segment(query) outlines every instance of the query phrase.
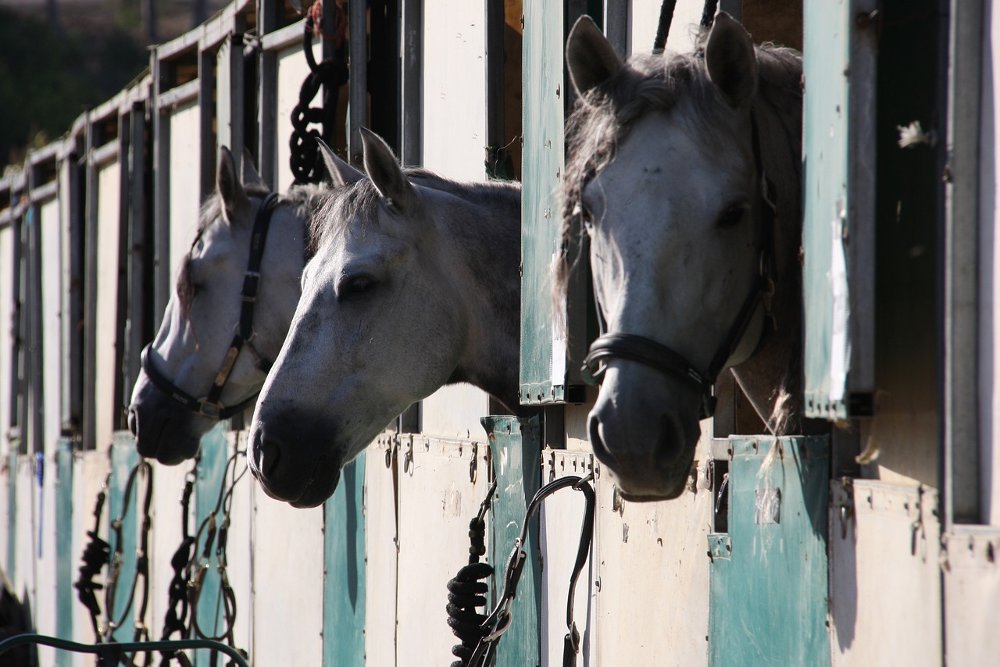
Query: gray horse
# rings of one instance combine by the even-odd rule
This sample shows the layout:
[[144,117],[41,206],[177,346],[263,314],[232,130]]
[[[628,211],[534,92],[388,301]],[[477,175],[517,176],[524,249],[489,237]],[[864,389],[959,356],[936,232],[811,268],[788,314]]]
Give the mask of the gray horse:
[[445,384],[468,381],[513,408],[517,406],[519,283],[520,187],[511,183],[458,184],[425,171],[403,171],[386,143],[367,130],[363,134],[365,175],[324,151],[337,182],[350,188],[330,197],[314,218],[318,241],[317,253],[304,270],[302,294],[287,338],[261,392],[251,429],[251,468],[267,493],[301,508],[318,505],[335,491],[341,467],[359,454],[396,415]]
[[[623,64],[592,21],[582,18],[574,27],[567,43],[567,62],[579,99],[568,125],[568,160],[564,184],[564,239],[589,236],[590,265],[604,333],[592,347],[587,362],[603,381],[596,404],[589,415],[589,437],[596,456],[613,472],[624,498],[652,501],[679,496],[688,476],[699,434],[699,417],[711,413],[710,387],[719,372],[729,367],[761,417],[778,434],[795,427],[800,410],[801,306],[800,238],[801,232],[801,55],[794,50],[754,45],[742,25],[720,12],[698,53],[637,56]],[[557,284],[563,286],[575,262],[568,256],[559,268]]]

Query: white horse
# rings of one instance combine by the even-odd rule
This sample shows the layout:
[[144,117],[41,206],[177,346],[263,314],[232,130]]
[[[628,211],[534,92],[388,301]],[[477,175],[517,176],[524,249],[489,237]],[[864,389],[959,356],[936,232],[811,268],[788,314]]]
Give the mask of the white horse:
[[[623,496],[635,500],[655,500],[679,496],[688,477],[699,432],[699,417],[712,413],[711,387],[720,371],[729,367],[759,414],[778,434],[796,427],[800,411],[801,305],[800,239],[801,231],[801,55],[792,50],[765,46],[755,48],[743,26],[721,12],[697,53],[638,56],[623,64],[593,22],[585,18],[576,23],[567,42],[567,65],[580,99],[568,125],[569,155],[564,184],[564,239],[587,234],[594,287],[603,334],[593,345],[586,364],[604,381],[589,417],[589,436],[596,456],[613,472]],[[576,260],[565,257],[556,285],[563,285]]]
[[[240,181],[231,152],[223,146],[219,154],[215,193],[209,197],[201,210],[197,235],[180,265],[175,286],[155,340],[142,354],[142,369],[134,387],[127,420],[140,454],[172,465],[197,455],[200,439],[218,421],[252,406],[287,331],[299,293],[299,283],[307,252],[307,219],[326,187],[302,186],[292,188],[287,196],[271,195],[246,156]],[[252,267],[255,258],[260,267]]]
[[358,455],[397,414],[443,385],[458,382],[474,383],[510,407],[517,407],[517,365],[519,349],[519,259],[520,186],[510,183],[459,184],[423,171],[403,171],[388,146],[377,135],[363,131],[365,175],[323,150],[335,182],[351,187],[332,196],[314,218],[318,248],[303,274],[303,291],[287,338],[261,392],[251,427],[252,470],[267,493],[301,508],[318,505],[335,491],[341,467]]

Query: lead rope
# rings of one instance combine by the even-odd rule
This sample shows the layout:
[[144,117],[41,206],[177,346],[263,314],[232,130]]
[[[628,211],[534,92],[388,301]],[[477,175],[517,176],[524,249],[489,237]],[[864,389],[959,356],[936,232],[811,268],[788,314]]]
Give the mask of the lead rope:
[[[204,533],[205,540],[200,557],[196,553],[187,565],[186,574],[188,581],[188,601],[191,619],[190,624],[195,637],[215,641],[224,641],[246,658],[247,653],[235,645],[234,629],[237,611],[236,596],[228,580],[227,561],[228,533],[235,486],[247,472],[246,466],[237,474],[237,461],[240,456],[245,457],[245,451],[240,450],[231,455],[227,461],[215,507],[201,522],[194,536],[195,549]],[[198,619],[198,606],[205,578],[211,568],[211,559],[213,544],[215,548],[216,566],[219,576],[219,597],[224,617],[223,631],[216,636],[203,631]],[[222,521],[218,522],[216,517],[222,511]],[[216,658],[214,654],[211,663],[215,664]],[[229,662],[230,667],[235,663]]]
[[[290,118],[293,130],[289,141],[290,155],[289,161],[295,184],[318,183],[323,179],[323,172],[317,161],[317,144],[315,140],[321,136],[317,130],[309,129],[309,125],[318,125],[323,123],[327,113],[336,114],[338,89],[348,80],[349,73],[346,61],[345,39],[347,22],[346,13],[339,3],[336,4],[335,33],[329,38],[333,41],[335,49],[334,58],[317,63],[313,53],[313,36],[318,34],[326,38],[321,31],[322,15],[322,0],[316,0],[308,13],[304,24],[303,49],[310,71],[304,80],[300,89],[298,102],[291,112]],[[332,101],[332,109],[326,110],[322,107],[309,107],[321,86],[325,87],[328,101]]]
[[84,549],[81,559],[78,578],[74,585],[78,592],[78,599],[87,609],[90,616],[97,643],[102,642],[102,636],[100,620],[101,611],[96,592],[104,588],[102,584],[95,582],[94,579],[109,561],[111,551],[110,544],[101,538],[99,534],[103,509],[110,480],[110,473],[102,485],[97,497],[93,514],[95,522],[93,530],[86,532],[89,540]]
[[[111,529],[115,538],[115,544],[105,588],[105,603],[107,623],[103,630],[103,641],[110,643],[114,642],[113,632],[123,624],[134,602],[136,591],[141,590],[140,601],[136,608],[137,612],[133,637],[134,642],[149,640],[148,628],[145,624],[145,616],[148,604],[149,582],[148,537],[151,526],[150,512],[153,490],[153,475],[151,465],[142,459],[130,471],[122,498],[122,509],[120,515],[111,522]],[[128,513],[134,488],[140,471],[144,473],[147,481],[143,503],[140,535],[136,551],[136,570],[124,608],[116,618],[114,611],[115,599],[117,595],[118,582],[124,562],[123,549],[123,530],[124,521]],[[135,665],[134,660],[122,654],[118,660],[128,665]],[[148,652],[145,664],[150,664]],[[139,590],[139,579],[142,579],[142,586]]]
[[476,516],[470,521],[469,528],[470,543],[468,565],[462,567],[454,578],[448,582],[448,604],[446,608],[449,626],[462,643],[452,647],[452,654],[460,659],[451,663],[451,667],[463,667],[467,665],[477,645],[486,634],[482,627],[487,617],[476,609],[487,605],[488,584],[484,580],[493,575],[494,569],[489,563],[480,562],[480,557],[486,554],[485,537],[485,516],[491,506],[497,483],[494,478]]
[[[452,621],[455,617],[449,604],[449,623],[456,635],[463,639],[463,645],[454,647],[453,654],[458,655],[457,650],[462,649],[462,655],[459,661],[452,663],[452,667],[488,667],[494,663],[497,643],[513,622],[511,608],[528,554],[525,549],[531,517],[540,507],[545,498],[564,488],[570,488],[583,492],[586,505],[574,567],[569,580],[566,613],[567,633],[564,638],[563,667],[574,667],[581,647],[581,637],[574,619],[574,601],[576,584],[589,554],[593,536],[593,527],[596,503],[594,490],[590,483],[593,478],[592,474],[585,477],[568,476],[557,479],[545,485],[536,492],[528,505],[519,536],[515,541],[504,575],[504,586],[496,604],[488,616],[470,629],[468,619],[462,625],[465,634],[459,634]],[[464,596],[476,595],[478,606],[485,604],[486,584],[476,584],[473,594],[463,591]],[[478,636],[475,647],[469,656],[465,658],[466,637]],[[449,591],[461,574],[461,570],[459,575],[449,583]],[[471,563],[462,570],[476,567]],[[492,486],[491,492],[484,504],[492,498]],[[485,516],[485,511],[481,507],[480,515]],[[482,615],[476,614],[477,620]]]
[[[191,469],[187,474],[180,504],[182,508],[181,520],[182,540],[170,561],[174,574],[168,587],[168,605],[162,633],[162,640],[169,640],[176,632],[180,638],[187,638],[189,634],[188,629],[190,609],[188,602],[187,589],[189,581],[187,574],[187,567],[192,557],[192,551],[195,541],[189,530],[190,501],[194,488],[199,460],[197,457]],[[162,651],[161,667],[169,664],[175,659],[182,667],[190,667],[191,663],[186,654],[179,651]]]

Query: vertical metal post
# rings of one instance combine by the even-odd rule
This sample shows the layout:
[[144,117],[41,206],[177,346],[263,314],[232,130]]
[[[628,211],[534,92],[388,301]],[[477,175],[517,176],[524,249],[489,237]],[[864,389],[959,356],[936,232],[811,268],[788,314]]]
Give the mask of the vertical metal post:
[[37,186],[35,168],[28,162],[27,169],[27,189],[28,201],[24,214],[27,251],[25,264],[27,281],[24,300],[25,326],[24,348],[26,353],[24,387],[25,391],[24,406],[28,412],[22,425],[24,429],[22,451],[28,453],[44,452],[44,393],[42,361],[43,338],[41,305],[42,301],[41,276],[41,231],[40,206],[33,198],[33,190]]
[[82,423],[83,367],[83,345],[84,337],[79,325],[84,319],[83,264],[83,231],[85,224],[85,198],[82,189],[83,180],[81,176],[85,169],[80,163],[79,137],[75,133],[67,140],[69,144],[60,164],[61,179],[65,179],[65,187],[60,196],[66,197],[62,229],[63,259],[62,322],[61,326],[62,344],[62,363],[65,381],[61,385],[61,432],[77,445]]
[[84,278],[84,326],[83,395],[82,399],[83,419],[83,449],[96,449],[96,345],[97,293],[98,193],[97,171],[93,158],[96,129],[88,116],[86,122],[86,139],[85,144],[86,166],[86,215],[84,225],[84,256],[83,260]]
[[216,53],[212,51],[202,50],[199,45],[198,60],[198,71],[199,141],[200,148],[199,155],[199,182],[200,186],[199,201],[203,200],[214,189],[214,170],[216,143],[213,126],[215,115],[214,95],[216,87]]
[[129,321],[130,317],[129,300],[129,277],[131,210],[131,199],[135,194],[131,190],[133,176],[130,156],[131,150],[131,124],[128,109],[123,108],[118,110],[118,152],[119,174],[117,274],[115,329],[115,375],[113,396],[115,411],[112,424],[115,430],[122,428],[124,420],[124,409],[128,403],[133,380],[129,368]]
[[978,350],[979,274],[978,248],[980,215],[993,215],[993,211],[980,211],[980,106],[982,86],[982,59],[984,4],[982,0],[951,0],[950,15],[947,128],[947,152],[950,157],[945,187],[943,331],[944,359],[942,483],[945,527],[950,531],[954,523],[981,522],[979,378]]
[[409,166],[418,166],[422,164],[422,94],[423,44],[423,0],[402,0],[401,53],[401,123],[400,138],[402,163]]
[[153,329],[158,328],[165,312],[170,294],[170,204],[169,181],[170,149],[170,124],[159,104],[159,95],[169,87],[167,64],[160,61],[158,52],[154,49],[151,53],[151,65],[153,88],[151,104],[151,114],[153,121],[153,164],[154,216],[153,261],[155,273],[154,289],[155,295],[153,306]]
[[619,56],[623,59],[628,56],[628,40],[631,6],[630,2],[621,0],[605,2],[604,27],[605,35]]
[[360,165],[362,158],[362,145],[359,127],[366,126],[368,117],[367,100],[368,93],[367,78],[367,0],[354,0],[350,5],[349,28],[350,32],[349,43],[350,60],[348,153],[350,161]]
[[505,26],[504,7],[504,0],[486,0],[486,135],[487,151],[492,153],[504,145],[504,30]]
[[[259,64],[259,95],[258,99],[259,123],[258,146],[259,150],[258,161],[259,172],[265,183],[275,184],[277,175],[276,166],[277,80],[277,58],[274,52],[261,49]],[[258,10],[260,38],[278,28],[278,24],[275,0],[259,0]]]
[[[128,158],[129,185],[130,195],[128,205],[128,272],[128,316],[126,330],[125,360],[124,375],[126,389],[133,386],[139,374],[139,357],[141,349],[152,333],[146,296],[148,240],[146,236],[146,181],[145,104],[136,101],[128,112],[128,126],[130,130]],[[127,394],[123,397],[127,402],[130,398]]]

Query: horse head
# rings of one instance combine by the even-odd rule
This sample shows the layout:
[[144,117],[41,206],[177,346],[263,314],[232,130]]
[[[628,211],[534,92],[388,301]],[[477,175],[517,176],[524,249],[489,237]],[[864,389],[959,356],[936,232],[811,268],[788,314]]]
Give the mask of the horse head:
[[364,174],[325,150],[328,167],[347,188],[329,197],[313,219],[318,250],[303,272],[301,296],[288,335],[263,388],[251,426],[251,467],[267,493],[299,507],[322,503],[336,489],[340,468],[359,454],[393,418],[411,405],[449,382],[470,382],[510,402],[516,393],[517,343],[519,189],[507,184],[457,184],[424,171],[402,169],[389,147],[375,134],[363,130]]
[[[654,500],[679,496],[689,475],[700,430],[699,419],[712,411],[711,386],[720,371],[746,362],[758,353],[775,284],[786,270],[799,242],[775,221],[796,225],[799,184],[794,175],[799,156],[795,121],[785,117],[801,113],[800,60],[790,49],[756,50],[743,26],[721,12],[704,41],[703,51],[688,55],[638,56],[623,64],[590,19],[578,20],[567,42],[567,63],[580,100],[568,126],[569,155],[564,188],[564,235],[584,233],[589,240],[589,259],[603,335],[593,344],[587,363],[602,382],[599,396],[588,418],[589,437],[596,456],[613,472],[624,498]],[[573,270],[569,258],[562,271]]]
[[246,155],[241,178],[237,176],[235,162],[228,148],[222,147],[219,154],[216,189],[201,209],[198,231],[188,253],[181,259],[175,286],[155,340],[142,352],[142,369],[134,387],[127,420],[140,454],[172,465],[197,455],[200,438],[220,420],[243,410],[252,404],[286,333],[299,292],[299,279],[305,259],[307,201],[318,193],[316,186],[304,186],[285,198],[270,194]]

